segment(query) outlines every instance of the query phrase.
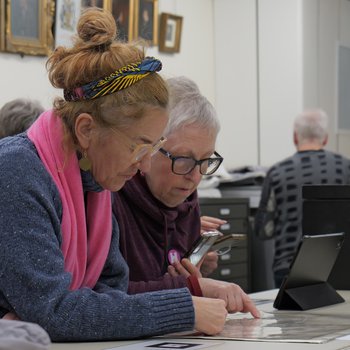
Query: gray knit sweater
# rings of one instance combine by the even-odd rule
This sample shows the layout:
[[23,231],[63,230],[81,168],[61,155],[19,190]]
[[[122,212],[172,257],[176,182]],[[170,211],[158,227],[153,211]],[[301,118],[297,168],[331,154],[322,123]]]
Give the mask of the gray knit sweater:
[[[18,136],[2,139],[0,145],[0,318],[8,311],[14,312],[24,321],[37,323],[47,331],[53,341],[81,341],[123,339],[139,337],[193,329],[194,323],[194,311],[190,293],[186,288],[131,295],[127,295],[128,268],[119,251],[119,231],[117,223],[113,218],[113,235],[109,254],[103,271],[94,289],[84,288],[74,291],[69,290],[71,275],[64,271],[64,261],[60,247],[62,242],[61,229],[62,207],[59,193],[50,175],[46,170],[37,154],[34,144],[23,134]],[[83,182],[84,189],[92,185]]]

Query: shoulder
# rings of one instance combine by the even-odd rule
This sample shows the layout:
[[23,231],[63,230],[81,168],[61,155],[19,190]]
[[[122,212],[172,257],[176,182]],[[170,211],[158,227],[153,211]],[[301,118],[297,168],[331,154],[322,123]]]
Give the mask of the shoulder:
[[0,141],[0,157],[1,169],[10,167],[11,169],[18,168],[19,170],[24,168],[24,164],[41,163],[34,146],[25,134],[21,134],[19,135],[5,138]]
[[346,157],[345,156],[333,151],[325,150],[324,149],[324,154],[328,157],[332,157],[332,158],[340,160],[342,162],[346,163],[350,163],[350,159]]
[[51,192],[53,189],[54,183],[39,157],[33,144],[25,134],[19,134],[21,135],[5,138],[0,141],[0,184],[3,190],[1,192],[6,188],[5,192],[18,191],[24,192],[37,186],[38,191],[44,192],[49,186]]
[[280,172],[282,169],[287,168],[293,168],[294,166],[295,160],[297,156],[297,154],[292,154],[294,155],[285,158],[275,163],[269,168],[267,172],[266,177],[270,177],[275,174]]

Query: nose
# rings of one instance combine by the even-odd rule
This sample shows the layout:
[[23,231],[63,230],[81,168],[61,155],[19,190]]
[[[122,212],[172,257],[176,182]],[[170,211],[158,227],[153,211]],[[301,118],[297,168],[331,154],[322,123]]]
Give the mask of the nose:
[[184,176],[188,179],[189,179],[195,183],[198,185],[202,178],[202,174],[200,173],[200,169],[199,165],[196,165],[192,170],[191,172],[185,175]]

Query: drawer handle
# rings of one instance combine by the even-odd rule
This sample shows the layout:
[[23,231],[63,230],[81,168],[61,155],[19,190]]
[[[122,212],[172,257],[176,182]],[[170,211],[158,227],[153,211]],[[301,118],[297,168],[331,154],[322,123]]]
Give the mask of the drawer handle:
[[230,209],[228,208],[221,208],[219,211],[221,215],[229,215],[230,213]]
[[222,230],[230,230],[231,227],[230,223],[226,223],[220,226],[221,231]]
[[226,261],[231,259],[231,254],[223,254],[225,255],[221,255],[220,258],[221,260]]
[[222,276],[226,276],[230,275],[231,271],[229,268],[225,268],[227,269],[222,269],[220,272],[220,273]]

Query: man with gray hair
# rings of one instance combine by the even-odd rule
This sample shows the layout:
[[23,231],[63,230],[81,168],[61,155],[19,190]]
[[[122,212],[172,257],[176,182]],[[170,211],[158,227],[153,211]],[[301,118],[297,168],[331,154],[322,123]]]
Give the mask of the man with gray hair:
[[284,277],[288,272],[291,263],[302,235],[302,185],[309,184],[350,184],[350,160],[336,153],[325,150],[324,147],[327,143],[328,139],[327,129],[328,125],[328,116],[322,109],[314,109],[305,111],[296,117],[294,124],[293,140],[297,150],[295,154],[273,165],[267,173],[263,186],[259,208],[255,217],[255,234],[262,239],[275,239],[274,254],[272,267],[275,283],[275,287],[279,287]]

